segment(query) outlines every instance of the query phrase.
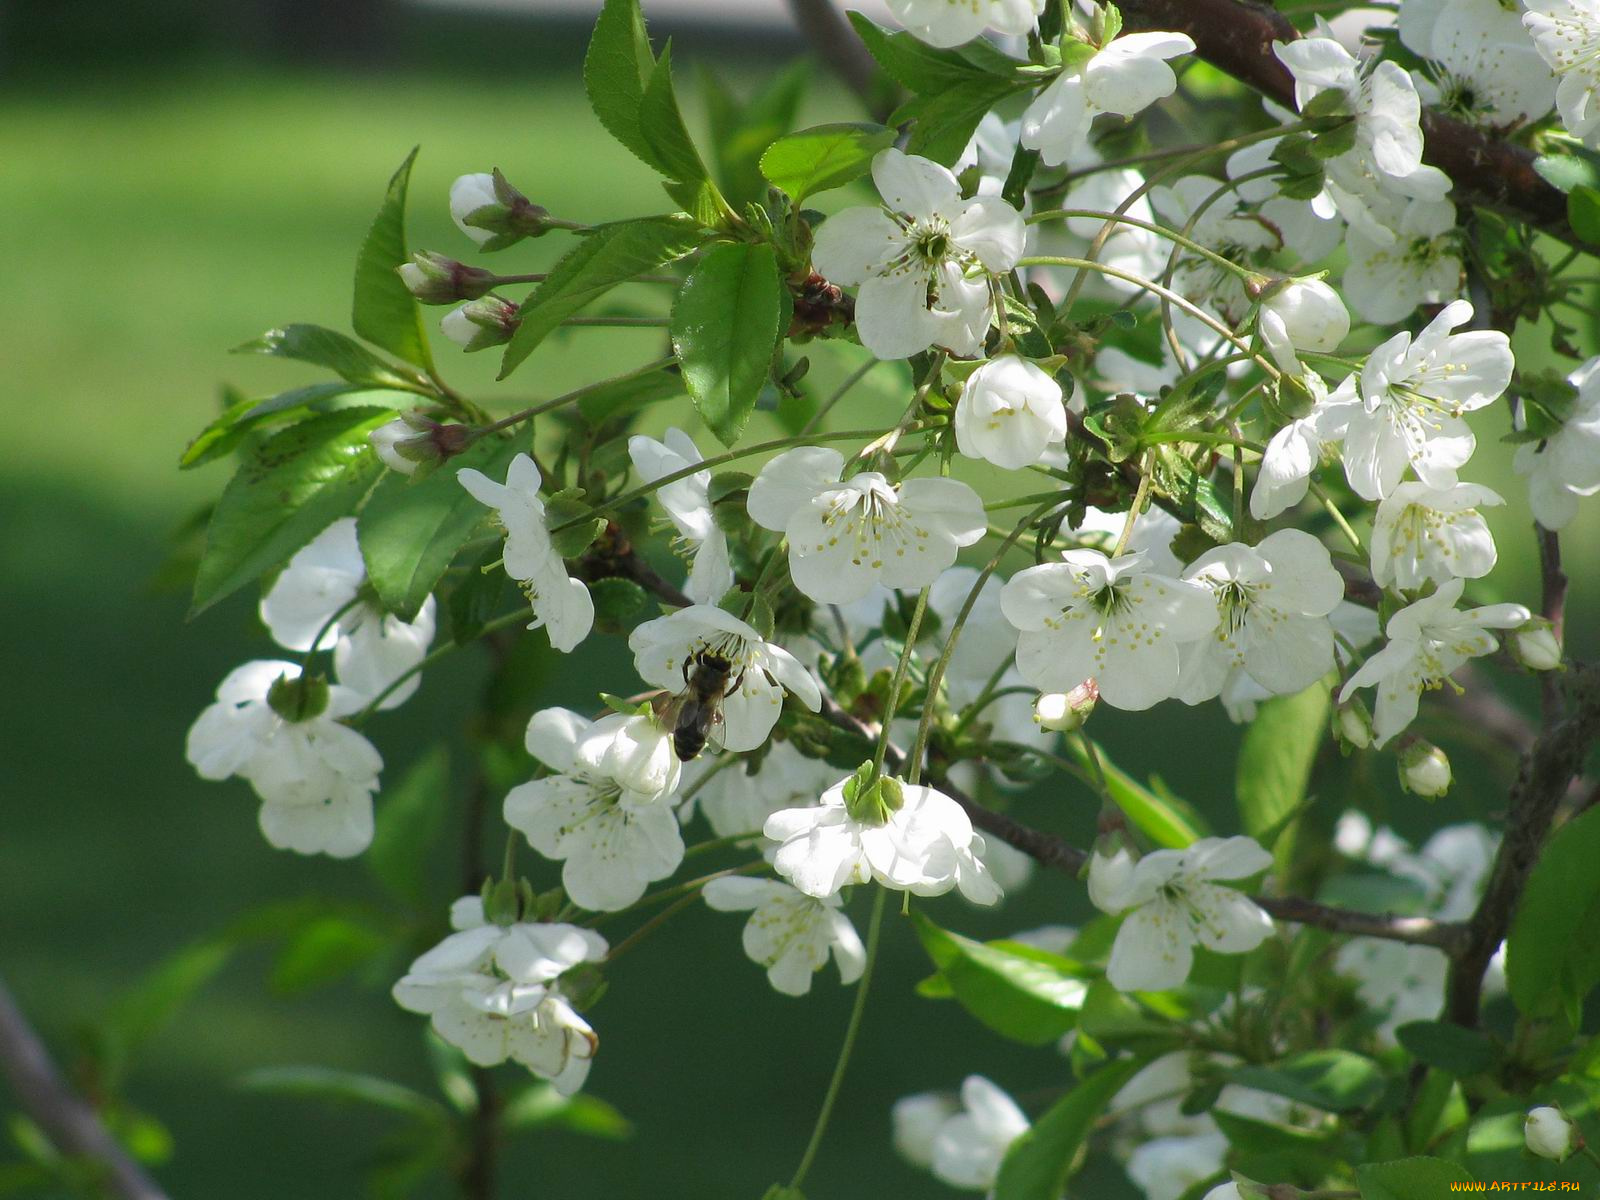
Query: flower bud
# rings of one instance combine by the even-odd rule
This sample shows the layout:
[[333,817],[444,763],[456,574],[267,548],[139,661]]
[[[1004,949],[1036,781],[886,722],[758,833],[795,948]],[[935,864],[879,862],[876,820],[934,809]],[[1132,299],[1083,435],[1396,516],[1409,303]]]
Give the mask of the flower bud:
[[1551,622],[1544,618],[1535,617],[1515,629],[1509,637],[1511,652],[1520,664],[1533,671],[1546,671],[1560,668],[1562,657],[1562,647]]
[[1282,281],[1263,290],[1257,326],[1263,342],[1283,372],[1298,376],[1303,370],[1295,351],[1330,352],[1335,350],[1349,333],[1350,319],[1346,308],[1334,290],[1320,279],[1305,278]]
[[885,776],[875,776],[872,764],[866,762],[844,786],[843,796],[847,812],[851,819],[865,825],[882,826],[904,805],[903,787],[897,779]]
[[1072,732],[1082,727],[1094,710],[1098,699],[1098,688],[1094,680],[1088,680],[1065,693],[1046,693],[1039,696],[1034,705],[1034,721],[1044,729],[1059,732]]
[[329,687],[323,676],[303,674],[292,679],[286,674],[280,675],[268,690],[267,701],[272,710],[285,721],[297,723],[320,717],[326,710],[329,702]]
[[1577,1148],[1578,1138],[1571,1122],[1562,1112],[1553,1107],[1541,1106],[1533,1109],[1527,1114],[1524,1125],[1525,1139],[1528,1150],[1538,1156],[1559,1162],[1564,1160]]
[[1345,753],[1352,749],[1365,749],[1371,745],[1374,731],[1371,716],[1360,697],[1352,697],[1349,701],[1339,704],[1335,710],[1334,721],[1334,733]]
[[1088,868],[1087,890],[1092,903],[1103,912],[1116,915],[1128,907],[1128,895],[1139,858],[1120,831],[1101,836],[1095,844]]
[[418,410],[412,410],[368,433],[368,440],[380,460],[391,469],[406,475],[416,474],[421,466],[434,467],[465,449],[472,442],[472,430],[466,425],[437,423]]
[[507,182],[497,168],[492,174],[477,173],[461,176],[453,183],[450,193],[450,210],[455,223],[486,252],[505,248],[527,237],[539,237],[553,227],[547,210],[530,202],[525,196]]
[[452,310],[441,320],[441,328],[445,335],[469,352],[509,343],[521,320],[516,305],[494,296],[488,296]]
[[672,733],[658,724],[652,715],[641,714],[627,717],[620,722],[602,760],[602,765],[631,798],[658,799],[675,789],[681,765],[674,750]]
[[424,304],[448,304],[479,299],[492,289],[497,279],[494,273],[467,265],[458,261],[433,252],[419,251],[413,255],[412,261],[396,267],[397,272],[413,296]]
[[1451,786],[1452,776],[1449,760],[1442,750],[1426,740],[1415,738],[1408,740],[1399,750],[1399,775],[1401,786],[1405,791],[1430,799],[1444,795]]

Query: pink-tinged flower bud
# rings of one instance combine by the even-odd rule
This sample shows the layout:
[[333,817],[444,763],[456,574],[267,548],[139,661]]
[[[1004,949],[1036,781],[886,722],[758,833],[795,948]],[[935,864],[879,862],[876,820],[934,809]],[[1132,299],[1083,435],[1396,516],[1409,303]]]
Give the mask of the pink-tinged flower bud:
[[528,237],[538,237],[563,223],[551,221],[547,210],[531,202],[496,170],[491,173],[475,173],[459,177],[450,188],[450,208],[452,216],[459,228],[486,252],[502,249]]
[[1532,618],[1512,632],[1509,639],[1512,654],[1521,665],[1535,671],[1547,671],[1559,668],[1562,661],[1562,647],[1551,622],[1544,618]]
[[396,270],[409,291],[421,303],[440,305],[480,299],[494,287],[498,277],[492,272],[473,267],[439,254],[425,251],[415,253],[411,262],[401,264]]
[[1098,701],[1098,688],[1093,680],[1089,680],[1064,693],[1045,693],[1037,698],[1034,708],[1034,721],[1043,728],[1057,732],[1072,732],[1082,727],[1092,713]]
[[1399,750],[1399,776],[1401,785],[1405,791],[1430,799],[1442,796],[1449,790],[1452,782],[1452,773],[1448,758],[1440,748],[1422,739],[1409,739]]
[[473,439],[473,430],[466,425],[438,423],[417,410],[412,410],[370,432],[367,439],[381,461],[390,468],[406,475],[415,475],[421,467],[432,468],[466,449]]
[[469,352],[477,351],[509,342],[520,322],[518,307],[510,302],[494,296],[488,296],[453,310],[442,319],[441,328],[445,335]]
[[1580,1140],[1572,1123],[1561,1111],[1553,1107],[1541,1106],[1533,1109],[1526,1115],[1524,1127],[1527,1149],[1538,1156],[1560,1162],[1570,1156],[1577,1147]]

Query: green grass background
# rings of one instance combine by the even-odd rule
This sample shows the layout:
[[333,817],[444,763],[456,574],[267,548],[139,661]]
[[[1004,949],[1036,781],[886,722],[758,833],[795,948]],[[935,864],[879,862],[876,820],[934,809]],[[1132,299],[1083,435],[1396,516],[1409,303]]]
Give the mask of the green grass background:
[[[223,486],[224,466],[179,473],[177,454],[216,409],[220,380],[263,395],[307,380],[295,365],[226,356],[226,349],[290,319],[346,328],[353,255],[393,167],[419,142],[411,221],[414,244],[464,254],[469,247],[448,222],[445,191],[455,175],[496,165],[554,214],[593,222],[663,208],[650,176],[592,120],[565,45],[523,70],[354,72],[182,66],[110,75],[62,70],[0,91],[0,518],[0,609],[6,620],[0,714],[0,969],[63,1060],[118,994],[160,959],[263,903],[306,894],[371,900],[378,895],[360,866],[277,854],[260,840],[246,787],[200,783],[182,760],[183,735],[223,674],[240,661],[272,654],[245,596],[184,624],[185,596],[153,583],[180,523]],[[850,999],[828,970],[806,1002],[776,996],[738,949],[739,918],[696,910],[620,964],[593,1019],[604,1040],[591,1088],[638,1123],[637,1136],[616,1146],[550,1133],[509,1150],[504,1196],[755,1197],[793,1169],[832,1063]],[[170,1127],[177,1149],[159,1173],[176,1197],[351,1197],[361,1194],[364,1165],[387,1124],[364,1111],[325,1109],[239,1090],[236,1078],[255,1067],[314,1061],[428,1085],[420,1022],[388,1001],[388,975],[285,996],[266,985],[272,959],[260,949],[245,952],[152,1041],[134,1069],[127,1095]],[[1061,1060],[1004,1044],[952,1008],[911,994],[926,967],[908,929],[893,920],[860,1054],[808,1194],[835,1200],[950,1193],[900,1164],[889,1147],[888,1105],[981,1068],[1019,1095],[1063,1083]],[[1226,825],[1235,735],[1217,711],[1167,708],[1150,717],[1102,716],[1106,740],[1124,766],[1163,775]],[[487,390],[492,364],[438,346],[448,378],[501,408],[550,395],[659,352],[649,334],[591,331],[551,342],[502,392]],[[485,670],[470,651],[429,674],[420,695],[376,731],[391,782],[438,731],[461,728]],[[1385,761],[1359,786],[1363,802],[1412,830],[1492,811],[1510,767],[1444,728],[1464,786],[1431,809],[1397,796]],[[1480,593],[1486,599],[1534,597],[1522,488],[1507,472],[1496,412],[1479,423],[1484,446],[1472,476],[1502,488],[1511,503],[1495,515],[1507,565]],[[1040,879],[995,916],[939,902],[935,916],[981,936],[1084,915],[1078,886]],[[589,703],[586,675],[626,691],[627,661],[615,646],[591,650],[548,686],[548,702]],[[1024,801],[1026,818],[1086,841],[1095,803],[1065,782]],[[1576,568],[1578,612],[1587,612],[1599,524],[1591,510],[1566,540]],[[849,406],[852,424],[903,403],[886,378]],[[539,269],[552,242],[502,256],[508,270]],[[1593,623],[1577,621],[1573,643],[1593,653]],[[817,119],[848,110],[827,86]],[[1093,1194],[1115,1199],[1125,1185],[1103,1176]],[[822,380],[851,357],[820,353]],[[556,873],[524,856],[545,887]]]

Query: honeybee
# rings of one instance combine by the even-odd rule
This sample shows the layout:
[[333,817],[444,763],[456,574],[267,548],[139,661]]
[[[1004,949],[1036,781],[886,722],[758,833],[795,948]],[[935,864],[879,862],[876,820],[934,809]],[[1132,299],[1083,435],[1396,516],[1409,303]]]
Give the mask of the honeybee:
[[658,720],[672,728],[674,750],[680,760],[687,762],[697,757],[704,747],[712,730],[722,719],[721,708],[724,698],[737,692],[744,676],[733,677],[733,665],[725,655],[713,649],[697,651],[684,665],[685,691],[675,696],[665,697],[657,709]]

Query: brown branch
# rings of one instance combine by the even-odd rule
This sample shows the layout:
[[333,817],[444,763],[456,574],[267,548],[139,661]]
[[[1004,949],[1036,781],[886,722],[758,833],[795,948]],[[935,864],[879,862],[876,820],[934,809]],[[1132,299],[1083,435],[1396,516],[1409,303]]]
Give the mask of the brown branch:
[[[1293,78],[1272,52],[1274,40],[1291,41],[1301,36],[1286,17],[1263,5],[1242,0],[1125,0],[1119,5],[1129,31],[1164,30],[1189,34],[1196,44],[1199,57],[1286,107],[1295,108]],[[1527,148],[1495,137],[1432,110],[1425,110],[1421,122],[1425,140],[1424,159],[1454,179],[1459,197],[1520,216],[1553,237],[1572,243],[1573,237],[1566,218],[1566,197],[1533,170],[1534,154]]]
[[92,1107],[67,1086],[43,1043],[0,980],[0,1070],[19,1105],[64,1157],[91,1163],[103,1171],[108,1194],[128,1200],[167,1200],[166,1194],[126,1152],[105,1127]]
[[882,115],[882,94],[878,86],[876,64],[848,22],[831,0],[788,0],[796,24],[821,61],[838,75],[873,113]]
[[1600,733],[1600,666],[1574,668],[1568,678],[1568,715],[1542,732],[1524,758],[1516,781],[1511,790],[1507,826],[1479,904],[1469,922],[1467,941],[1452,963],[1446,991],[1446,1012],[1451,1021],[1470,1028],[1477,1024],[1484,971],[1509,930],[1517,904],[1552,825],[1558,807]]
[[[1540,555],[1542,590],[1541,615],[1550,622],[1558,644],[1564,645],[1564,618],[1568,581],[1562,567],[1559,534],[1536,524],[1535,529]],[[1559,675],[1555,672],[1545,672],[1542,681],[1541,701],[1546,723],[1554,721],[1561,713],[1561,695]]]

